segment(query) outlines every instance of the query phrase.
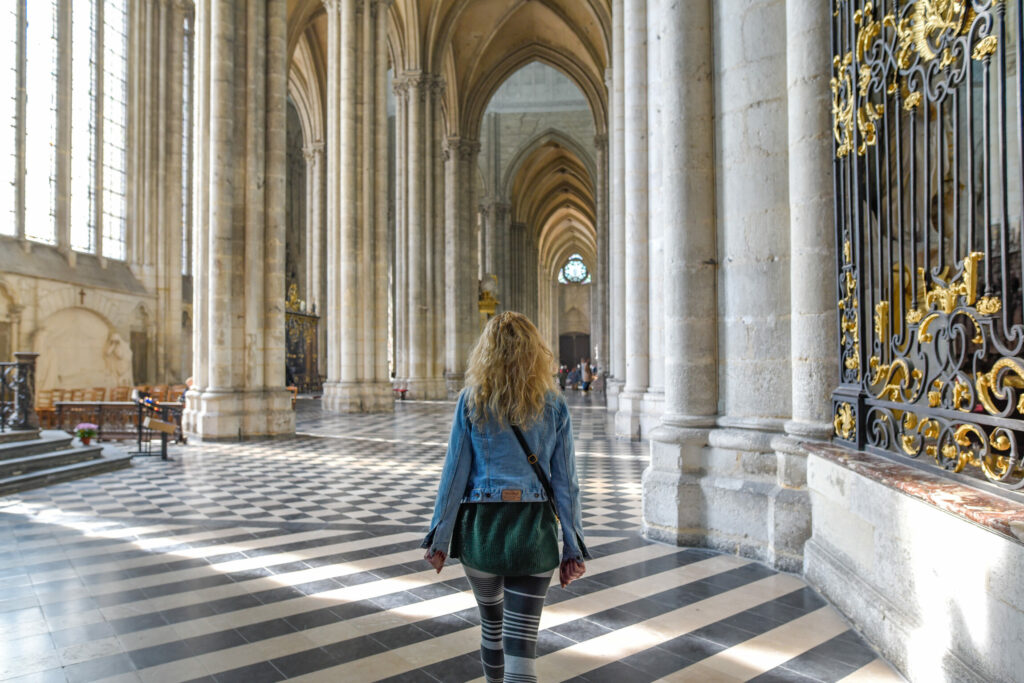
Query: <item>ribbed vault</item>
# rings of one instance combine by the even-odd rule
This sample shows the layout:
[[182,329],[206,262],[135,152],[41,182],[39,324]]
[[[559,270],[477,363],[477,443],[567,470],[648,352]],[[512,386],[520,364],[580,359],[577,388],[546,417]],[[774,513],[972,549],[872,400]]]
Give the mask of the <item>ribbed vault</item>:
[[609,0],[395,0],[391,10],[391,30],[392,55],[399,70],[425,71],[443,76],[446,85],[445,108],[447,134],[477,139],[484,110],[496,90],[515,71],[533,61],[540,61],[561,71],[579,87],[588,100],[599,132],[606,132],[606,96],[604,92],[604,75],[608,62],[611,27]]
[[511,200],[512,220],[526,225],[534,234],[538,248],[538,261],[542,273],[553,277],[571,252],[579,252],[588,264],[594,264],[597,251],[594,208],[594,184],[590,173],[577,153],[558,140],[550,139],[534,147],[514,168],[509,195]]

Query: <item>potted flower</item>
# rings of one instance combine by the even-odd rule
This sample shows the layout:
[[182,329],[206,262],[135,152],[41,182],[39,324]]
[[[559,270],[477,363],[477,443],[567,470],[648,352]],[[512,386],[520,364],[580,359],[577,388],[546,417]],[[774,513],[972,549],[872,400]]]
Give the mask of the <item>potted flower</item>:
[[89,445],[92,438],[96,437],[98,428],[96,424],[82,422],[75,427],[74,435],[80,439],[83,445]]

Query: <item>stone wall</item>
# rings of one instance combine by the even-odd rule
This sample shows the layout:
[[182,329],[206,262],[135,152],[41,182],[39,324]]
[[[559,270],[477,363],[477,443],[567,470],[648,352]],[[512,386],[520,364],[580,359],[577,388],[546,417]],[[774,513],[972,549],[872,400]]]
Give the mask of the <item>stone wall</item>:
[[11,351],[34,351],[40,353],[37,368],[37,389],[109,387],[144,383],[148,384],[179,383],[186,375],[185,358],[166,359],[167,374],[157,375],[157,353],[156,298],[134,275],[131,267],[122,262],[104,261],[88,254],[74,254],[74,266],[55,247],[33,243],[26,252],[22,244],[4,239],[0,245],[0,322],[9,329]]
[[808,457],[807,473],[812,505],[813,534],[805,549],[804,572],[808,582],[823,593],[892,664],[914,681],[1018,681],[1024,668],[1024,592],[1024,516],[1019,505],[911,467],[866,454],[843,454],[837,449],[823,448]]

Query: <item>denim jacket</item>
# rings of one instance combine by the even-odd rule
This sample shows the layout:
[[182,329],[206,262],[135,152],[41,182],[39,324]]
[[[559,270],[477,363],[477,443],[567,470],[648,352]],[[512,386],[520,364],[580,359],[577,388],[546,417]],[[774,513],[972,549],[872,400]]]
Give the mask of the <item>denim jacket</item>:
[[[509,492],[515,497],[517,491],[522,502],[547,501],[547,495],[510,426],[500,427],[495,420],[477,426],[469,420],[464,390],[458,400],[430,529],[421,547],[448,553],[457,513],[461,502],[498,503],[509,500]],[[541,417],[522,432],[551,483],[563,537],[563,559],[590,558],[583,540],[582,517],[570,418],[565,400],[560,394],[548,393]]]

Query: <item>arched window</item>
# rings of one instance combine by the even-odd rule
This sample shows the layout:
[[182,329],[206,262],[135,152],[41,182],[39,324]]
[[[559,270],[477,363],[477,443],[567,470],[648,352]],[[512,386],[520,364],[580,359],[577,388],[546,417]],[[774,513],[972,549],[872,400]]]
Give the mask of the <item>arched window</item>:
[[581,255],[577,253],[570,256],[565,264],[559,272],[558,281],[563,284],[587,284],[591,283],[591,276],[588,269],[584,263]]

